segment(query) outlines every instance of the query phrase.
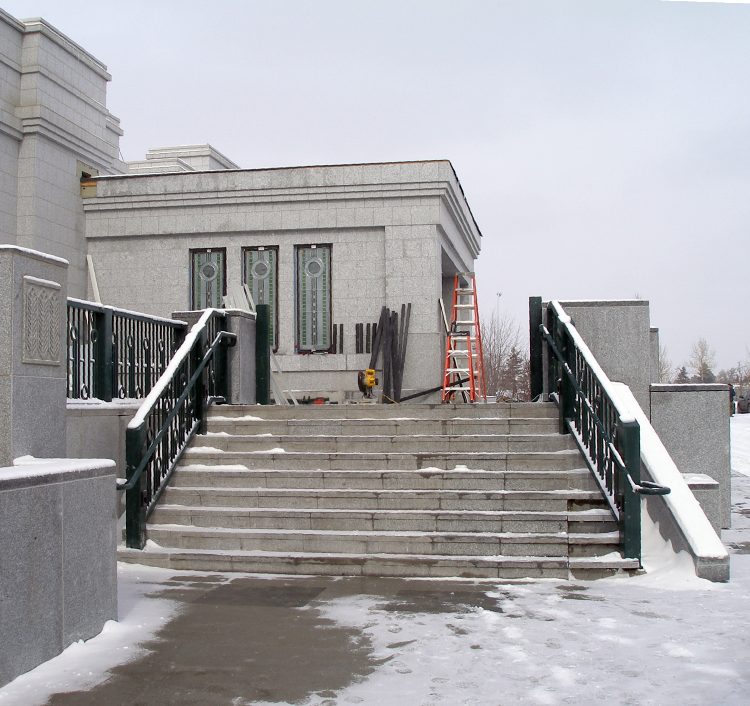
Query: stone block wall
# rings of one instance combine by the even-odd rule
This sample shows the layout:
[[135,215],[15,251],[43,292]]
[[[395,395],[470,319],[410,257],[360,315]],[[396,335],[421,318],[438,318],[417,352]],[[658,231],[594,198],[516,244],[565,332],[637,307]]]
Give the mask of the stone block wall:
[[3,639],[0,654],[0,687],[21,674],[54,657],[73,642],[90,638],[99,633],[107,620],[117,618],[115,471],[113,461],[68,461],[63,459],[39,461],[11,468],[0,467],[0,630]]
[[719,483],[720,508],[719,519],[721,528],[729,528],[731,521],[731,510],[729,396],[728,386],[723,384],[691,384],[687,385],[655,384],[650,387],[651,423],[680,471],[685,474],[705,474]]
[[12,246],[0,246],[0,465],[9,466],[16,457],[27,455],[42,457],[65,457],[65,410],[67,367],[66,338],[66,285],[67,262],[58,258]]
[[[278,247],[279,361],[293,379],[292,389],[312,392],[356,390],[356,371],[368,366],[370,355],[355,353],[355,323],[377,323],[383,305],[399,311],[402,304],[412,304],[403,393],[432,387],[442,382],[443,330],[438,304],[445,282],[455,271],[471,271],[478,252],[480,236],[449,162],[406,163],[169,174],[98,179],[95,197],[85,199],[86,229],[89,250],[98,273],[102,298],[107,303],[165,316],[190,304],[189,249],[226,247],[227,281],[231,285],[242,283],[242,246]],[[332,324],[344,326],[342,353],[301,355],[295,354],[295,245],[330,244],[332,248]]]
[[576,328],[611,381],[626,383],[647,415],[649,408],[649,389],[652,379],[651,367],[652,353],[652,341],[649,310],[649,302],[641,300],[626,300],[622,301],[559,301],[565,311],[571,317]]
[[0,242],[20,245],[62,257],[69,261],[68,284],[71,295],[85,297],[87,272],[80,179],[82,172],[94,174],[122,171],[118,148],[121,132],[118,122],[106,108],[106,86],[110,78],[105,66],[82,48],[43,20],[20,22],[0,10],[0,173]]

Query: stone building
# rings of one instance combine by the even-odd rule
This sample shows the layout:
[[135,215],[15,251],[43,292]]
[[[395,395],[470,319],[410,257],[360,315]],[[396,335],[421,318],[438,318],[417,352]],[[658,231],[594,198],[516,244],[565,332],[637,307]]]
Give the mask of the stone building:
[[329,393],[356,389],[356,371],[369,366],[368,336],[356,337],[357,324],[371,331],[384,305],[393,309],[412,303],[404,386],[405,391],[429,388],[441,383],[444,332],[438,299],[451,296],[454,273],[471,271],[482,239],[450,161],[436,161],[282,168],[254,170],[219,169],[217,153],[206,145],[201,151],[216,162],[212,171],[186,171],[188,160],[202,149],[194,147],[154,151],[151,158],[137,164],[138,170],[150,169],[160,153],[170,173],[103,176],[91,180],[84,199],[86,251],[91,255],[103,302],[159,315],[220,304],[228,289],[246,282],[257,300],[272,305],[274,344],[283,370],[291,374],[293,389]]
[[127,164],[119,161],[119,122],[106,108],[106,85],[111,78],[103,64],[42,19],[19,21],[0,10],[0,241],[68,259],[68,295],[93,299],[92,275],[96,277],[102,303],[167,316],[176,311],[223,305],[224,296],[248,284],[257,300],[272,306],[274,346],[291,390],[338,395],[356,390],[356,371],[368,366],[373,327],[383,306],[412,305],[403,391],[421,390],[441,383],[444,332],[438,299],[450,297],[453,273],[473,270],[482,238],[450,161],[431,161],[243,170],[209,145],[151,149],[144,160]]
[[69,260],[69,295],[81,297],[86,295],[86,247],[80,189],[80,176],[123,171],[126,167],[119,160],[120,122],[106,109],[106,87],[111,78],[104,65],[85,50],[42,19],[18,21],[0,9],[0,242],[42,251]]

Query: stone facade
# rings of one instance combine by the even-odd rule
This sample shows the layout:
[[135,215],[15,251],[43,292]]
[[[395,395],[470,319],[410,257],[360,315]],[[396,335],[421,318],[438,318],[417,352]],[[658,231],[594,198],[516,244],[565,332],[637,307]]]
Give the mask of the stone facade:
[[[65,417],[67,358],[64,346],[66,338],[66,284],[67,262],[62,259],[8,245],[0,245],[0,466],[10,465],[15,457],[27,455],[42,457],[65,457]],[[45,420],[43,426],[36,423],[41,419]]]
[[[472,271],[482,239],[450,161],[420,162],[198,172],[98,177],[94,194],[84,200],[87,248],[93,259],[103,302],[163,316],[190,305],[190,250],[198,248],[226,248],[226,280],[229,287],[242,284],[242,247],[278,248],[278,356],[283,370],[293,377],[292,389],[305,392],[335,392],[356,390],[356,370],[367,367],[369,354],[355,352],[355,324],[377,322],[382,305],[395,309],[408,302],[412,305],[403,394],[440,384],[444,337],[438,299],[449,294],[454,273]],[[332,324],[344,334],[336,351],[325,355],[300,355],[296,353],[295,247],[314,244],[331,246]]]
[[118,158],[120,130],[119,121],[106,110],[106,87],[110,77],[104,65],[75,43],[43,20],[18,21],[0,9],[0,243],[14,244],[59,256],[69,261],[68,280],[70,295],[83,297],[86,290],[86,249],[80,193],[82,174],[112,173],[125,170]]
[[729,407],[729,390],[726,384],[654,384],[650,390],[650,407],[652,424],[672,458],[683,473],[694,475],[705,474],[719,483],[719,527],[729,529],[731,521],[731,478]]
[[573,321],[574,325],[609,378],[613,381],[625,383],[629,386],[641,407],[649,415],[649,388],[656,371],[652,372],[652,364],[658,365],[658,330],[650,326],[649,302],[643,300],[561,301],[560,304]]

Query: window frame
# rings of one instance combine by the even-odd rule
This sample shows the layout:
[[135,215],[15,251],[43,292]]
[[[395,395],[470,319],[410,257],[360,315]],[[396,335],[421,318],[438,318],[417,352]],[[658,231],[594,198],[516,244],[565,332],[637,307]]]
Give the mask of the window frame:
[[[293,264],[294,282],[295,350],[299,354],[308,354],[323,353],[330,354],[335,353],[333,343],[333,243],[302,243],[294,245],[294,260]],[[301,344],[301,325],[302,321],[300,307],[300,254],[303,249],[316,249],[325,248],[328,252],[328,304],[327,308],[328,316],[328,338],[329,344],[328,348],[303,348]]]
[[[250,287],[247,280],[247,262],[246,253],[253,251],[271,251],[275,252],[275,266],[274,270],[275,284],[275,290],[274,311],[272,312],[273,322],[273,344],[272,348],[274,352],[278,352],[279,338],[279,245],[267,245],[265,246],[242,246],[241,250],[242,272],[242,284],[246,284]],[[260,302],[253,302],[257,305]]]
[[[189,248],[189,306],[191,311],[201,310],[196,305],[196,293],[194,289],[195,274],[194,269],[194,257],[199,254],[220,253],[221,257],[222,290],[220,296],[223,297],[227,295],[227,258],[226,247],[207,247],[203,248]],[[223,308],[223,302],[216,302],[218,303],[210,308]]]

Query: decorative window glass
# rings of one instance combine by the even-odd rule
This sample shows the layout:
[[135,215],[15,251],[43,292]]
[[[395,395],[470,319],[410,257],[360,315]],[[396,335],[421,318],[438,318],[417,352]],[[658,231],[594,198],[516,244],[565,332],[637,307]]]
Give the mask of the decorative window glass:
[[331,348],[331,245],[296,246],[296,247],[296,342],[298,352],[328,352]]
[[244,281],[248,286],[255,304],[268,304],[271,312],[270,323],[270,337],[274,351],[278,346],[278,299],[277,295],[278,269],[278,252],[276,248],[263,247],[243,248],[243,273]]
[[223,304],[222,298],[226,293],[226,252],[224,248],[196,250],[190,250],[191,266],[191,310],[198,310],[208,308],[221,308]]

